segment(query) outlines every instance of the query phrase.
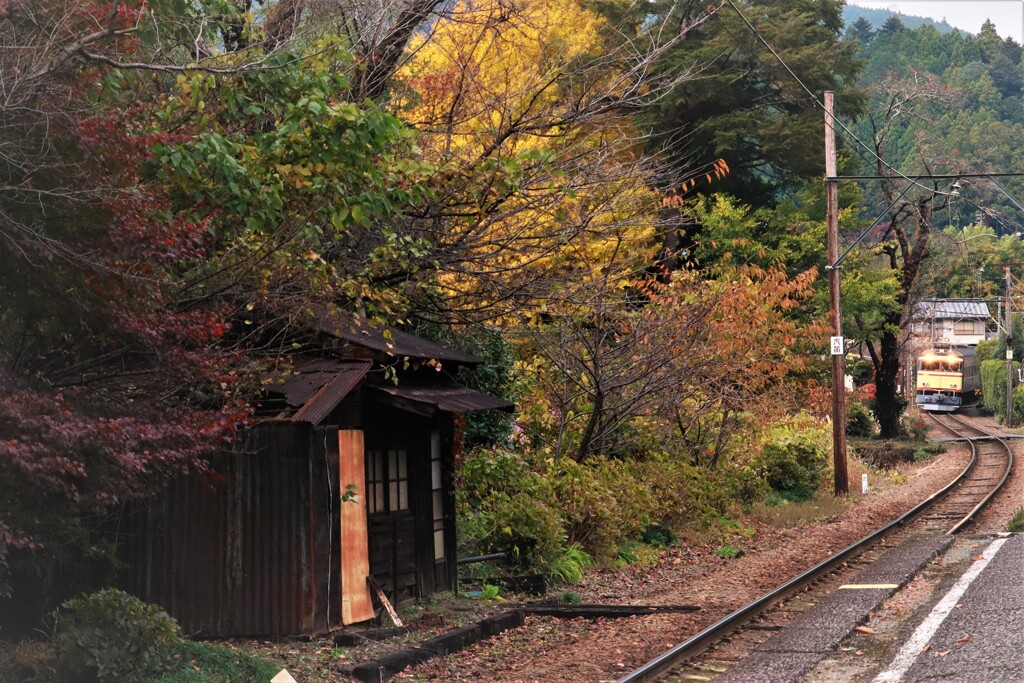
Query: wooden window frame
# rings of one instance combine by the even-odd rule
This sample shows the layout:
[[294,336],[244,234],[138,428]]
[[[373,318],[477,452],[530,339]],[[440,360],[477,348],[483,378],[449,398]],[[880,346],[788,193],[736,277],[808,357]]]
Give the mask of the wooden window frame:
[[367,449],[366,487],[367,514],[385,514],[409,511],[411,509],[409,479],[409,458],[407,448],[392,448],[388,449]]

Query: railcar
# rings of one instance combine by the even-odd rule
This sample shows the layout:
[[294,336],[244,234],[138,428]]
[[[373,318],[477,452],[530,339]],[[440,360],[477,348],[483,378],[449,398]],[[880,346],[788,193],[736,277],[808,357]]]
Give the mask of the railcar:
[[980,387],[980,368],[972,347],[959,347],[954,349],[930,349],[924,352],[918,357],[916,365],[916,404],[923,410],[938,412],[952,412],[969,403],[973,402]]

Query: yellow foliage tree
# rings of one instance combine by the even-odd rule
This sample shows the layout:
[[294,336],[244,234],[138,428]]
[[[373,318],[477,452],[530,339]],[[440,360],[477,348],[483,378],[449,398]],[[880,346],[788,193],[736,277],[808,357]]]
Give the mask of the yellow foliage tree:
[[402,117],[420,131],[419,144],[425,157],[441,167],[432,184],[435,201],[418,219],[442,259],[438,284],[442,300],[465,315],[496,317],[542,300],[550,304],[558,299],[567,279],[620,288],[639,269],[650,263],[660,200],[651,190],[653,162],[641,152],[642,137],[628,116],[653,90],[624,52],[606,54],[601,34],[602,20],[575,1],[529,0],[512,5],[496,0],[462,3],[410,47],[409,60],[397,75],[401,83],[395,103]]

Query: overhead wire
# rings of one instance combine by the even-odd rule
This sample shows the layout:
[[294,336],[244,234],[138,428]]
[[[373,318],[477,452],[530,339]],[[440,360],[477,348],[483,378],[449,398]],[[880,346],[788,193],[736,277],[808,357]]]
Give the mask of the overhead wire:
[[[906,188],[892,201],[887,209],[869,225],[834,263],[827,265],[826,270],[838,267],[855,246],[867,235],[907,193],[912,187],[917,186],[931,193],[949,197],[960,196],[955,192],[943,192],[919,182],[923,178],[936,179],[940,178],[955,179],[969,177],[986,178],[996,186],[1016,208],[1024,213],[1024,206],[1013,197],[995,178],[1024,176],[1024,173],[1000,173],[934,174],[909,176],[898,170],[884,159],[872,148],[865,143],[844,123],[833,114],[829,116],[833,127],[839,129],[857,144],[852,148],[861,158],[866,160],[865,156],[858,146],[868,153],[871,157],[898,177],[909,182]],[[807,94],[817,107],[828,113],[824,105],[752,23],[733,0],[726,0],[756,38],[762,43],[785,70]],[[852,176],[843,179],[886,179],[886,176]],[[986,213],[985,209],[964,197],[966,202]],[[997,216],[992,216],[1005,227],[1005,223]]]
[[1016,207],[1024,213],[1024,206],[1019,202],[998,182],[992,177],[988,177],[988,180],[1008,198],[1014,205]]
[[826,270],[831,270],[839,267],[842,262],[847,256],[874,227],[884,218],[889,215],[889,211],[901,200],[914,185],[912,182],[906,186],[903,190],[875,220],[866,227],[835,262],[826,266]]
[[[825,111],[824,105],[810,89],[789,66],[750,21],[733,0],[726,0],[755,36],[772,54],[775,58],[808,95],[819,108]],[[833,126],[837,126],[848,136],[865,150],[878,162],[898,176],[932,193],[947,195],[950,193],[938,191],[919,182],[916,178],[925,176],[912,177],[903,173],[887,162],[873,149],[861,140],[841,121],[833,114],[831,118]]]

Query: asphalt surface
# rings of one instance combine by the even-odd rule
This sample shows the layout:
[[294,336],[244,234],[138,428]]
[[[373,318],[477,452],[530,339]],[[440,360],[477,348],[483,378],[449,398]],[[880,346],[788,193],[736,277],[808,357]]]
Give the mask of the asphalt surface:
[[713,680],[717,683],[783,683],[796,680],[830,654],[859,625],[867,621],[868,616],[938,554],[950,546],[955,538],[942,535],[924,535],[914,537],[885,553],[876,561],[860,572],[851,584],[830,594],[795,619],[792,624],[757,647],[756,651]]
[[[991,553],[993,544],[1004,541],[985,566],[956,601],[956,605],[940,623],[926,645],[927,651],[922,650],[899,680],[909,683],[940,680],[944,681],[1017,682],[1024,680],[1024,536],[1019,535],[1004,539],[995,539],[985,547]],[[967,570],[974,564],[985,561],[979,556],[974,556]],[[935,610],[936,606],[921,620],[924,625]]]
[[[1024,681],[1024,534],[965,539],[952,548],[953,536],[919,536],[889,551],[859,574],[853,583],[832,593],[796,619],[789,627],[760,644],[753,653],[714,679],[715,683],[788,683],[793,682],[922,683],[926,682],[1003,683]],[[883,605],[940,553],[947,553],[946,560],[932,565],[932,570],[944,574],[931,595],[901,622],[898,637],[873,651],[864,644],[882,637],[855,633],[855,628],[884,611]]]

